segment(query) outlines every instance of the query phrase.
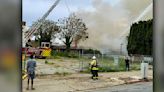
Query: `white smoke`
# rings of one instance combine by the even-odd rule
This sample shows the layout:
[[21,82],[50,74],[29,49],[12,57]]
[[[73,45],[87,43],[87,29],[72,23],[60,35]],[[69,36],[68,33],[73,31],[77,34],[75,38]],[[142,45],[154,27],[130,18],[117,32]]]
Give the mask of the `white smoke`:
[[[141,20],[147,20],[151,18],[152,18],[152,8],[153,4],[151,3],[152,4],[148,5],[149,6],[145,8],[139,15],[136,19],[132,21],[132,23],[137,22]],[[127,36],[129,32],[130,28],[130,25],[127,29],[122,32],[121,37]]]
[[[122,39],[118,39],[122,32],[131,25],[132,21],[138,16],[139,16],[142,11],[153,1],[149,0],[124,0],[120,1],[117,5],[113,6],[110,6],[112,5],[108,3],[103,0],[92,0],[92,5],[94,9],[93,11],[88,11],[81,9],[77,12],[78,16],[82,18],[88,27],[89,37],[88,39],[80,43],[80,46],[87,47],[89,47],[100,50],[107,49],[112,51],[116,51],[120,52],[120,44],[122,43]],[[124,45],[126,45],[125,42]],[[151,14],[150,16],[152,16]]]

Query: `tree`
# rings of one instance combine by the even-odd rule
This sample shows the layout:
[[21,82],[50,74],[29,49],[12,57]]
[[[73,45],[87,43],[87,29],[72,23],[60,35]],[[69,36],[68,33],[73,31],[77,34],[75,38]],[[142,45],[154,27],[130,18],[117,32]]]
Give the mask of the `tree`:
[[83,19],[78,18],[73,12],[68,18],[59,19],[59,22],[61,31],[60,33],[61,39],[64,39],[63,42],[66,46],[66,51],[69,52],[72,42],[74,41],[78,43],[80,40],[86,40],[84,39],[88,38],[88,36],[87,29],[85,23],[81,20]]
[[129,54],[137,54],[148,55],[152,55],[152,47],[153,43],[152,45],[153,33],[153,19],[146,21],[140,21],[137,23],[132,24],[131,28],[130,29],[130,33],[128,37],[128,42],[127,49]]
[[101,54],[102,53],[98,50],[90,49],[86,49],[82,52],[85,54],[93,54],[93,53],[97,54]]
[[36,38],[36,39],[34,40],[39,41],[39,45],[41,46],[41,42],[50,42],[52,38],[55,38],[55,34],[59,32],[59,27],[56,25],[57,23],[51,20],[44,20],[41,22],[41,20],[37,20],[39,21],[34,22],[32,26],[37,25],[35,24],[41,23],[41,26],[39,27],[37,32],[34,34]]

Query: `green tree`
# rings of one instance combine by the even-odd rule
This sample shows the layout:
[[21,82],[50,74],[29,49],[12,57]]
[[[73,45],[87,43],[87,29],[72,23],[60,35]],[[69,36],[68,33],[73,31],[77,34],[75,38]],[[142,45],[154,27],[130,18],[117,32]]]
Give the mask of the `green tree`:
[[129,54],[137,54],[148,55],[152,55],[152,43],[153,39],[152,41],[153,37],[153,19],[146,21],[140,21],[137,23],[132,24],[131,28],[130,29],[130,33],[128,37],[128,42],[127,49]]
[[87,28],[85,24],[82,20],[83,19],[78,18],[73,12],[68,18],[59,19],[59,23],[61,31],[60,34],[62,40],[63,38],[63,42],[66,46],[66,51],[69,52],[72,42],[75,41],[78,43],[80,40],[86,40],[84,39],[88,38]]
[[41,22],[41,20],[39,20],[35,22],[34,21],[33,26],[39,23],[41,23],[41,25],[38,29],[38,31],[34,34],[36,38],[35,40],[38,41],[40,46],[41,46],[41,42],[50,42],[52,38],[55,38],[55,34],[59,32],[59,26],[58,28],[57,23],[51,20],[45,20]]

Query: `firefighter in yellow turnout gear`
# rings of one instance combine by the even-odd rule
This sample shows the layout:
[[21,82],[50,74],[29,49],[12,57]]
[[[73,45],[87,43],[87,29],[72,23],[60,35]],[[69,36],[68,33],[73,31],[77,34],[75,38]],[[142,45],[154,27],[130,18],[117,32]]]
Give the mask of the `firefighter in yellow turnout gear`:
[[98,79],[98,66],[97,61],[95,55],[94,57],[93,55],[92,60],[90,63],[90,67],[92,75],[92,79],[95,79],[93,80]]

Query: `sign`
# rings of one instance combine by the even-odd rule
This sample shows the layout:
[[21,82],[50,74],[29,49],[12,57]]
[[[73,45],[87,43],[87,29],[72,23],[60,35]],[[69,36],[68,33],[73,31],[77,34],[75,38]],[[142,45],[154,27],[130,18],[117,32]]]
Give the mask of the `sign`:
[[153,58],[151,57],[144,57],[144,61],[152,62],[153,60]]

